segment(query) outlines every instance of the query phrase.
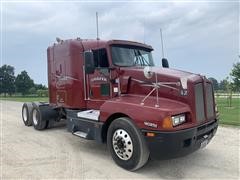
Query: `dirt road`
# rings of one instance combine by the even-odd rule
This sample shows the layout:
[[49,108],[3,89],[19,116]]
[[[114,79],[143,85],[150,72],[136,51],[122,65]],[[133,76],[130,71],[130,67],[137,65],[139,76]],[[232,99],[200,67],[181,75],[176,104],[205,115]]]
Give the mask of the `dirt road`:
[[52,129],[41,131],[37,131],[32,127],[25,127],[21,118],[21,107],[22,103],[5,101],[0,101],[1,109],[1,161],[2,179],[14,178],[31,179],[41,178],[68,179],[74,178],[81,179],[170,179],[183,179],[181,178],[196,179],[204,178],[211,179],[239,179],[239,135],[240,129],[220,126],[216,135],[208,146],[204,149],[185,157],[177,159],[161,161],[154,160],[150,160],[146,166],[136,172],[129,172],[120,168],[113,162],[105,144],[99,144],[94,141],[88,141],[77,137],[68,132],[64,126],[59,126]]

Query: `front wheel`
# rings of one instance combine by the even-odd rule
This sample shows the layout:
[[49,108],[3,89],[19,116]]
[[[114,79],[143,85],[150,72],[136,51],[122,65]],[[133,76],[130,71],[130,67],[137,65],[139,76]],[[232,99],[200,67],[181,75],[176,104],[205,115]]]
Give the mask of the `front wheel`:
[[146,144],[145,140],[139,129],[133,124],[129,118],[124,117],[116,119],[112,122],[108,130],[107,137],[107,144],[113,159],[119,166],[125,169],[132,171],[134,171],[140,168],[145,165],[148,160],[149,156],[149,151]]

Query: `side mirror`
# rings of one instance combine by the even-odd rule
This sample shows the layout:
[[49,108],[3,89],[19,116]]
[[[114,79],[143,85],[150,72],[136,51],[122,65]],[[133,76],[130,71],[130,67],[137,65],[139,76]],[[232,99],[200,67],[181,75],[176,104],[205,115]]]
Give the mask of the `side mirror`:
[[167,68],[169,68],[169,64],[167,59],[166,58],[162,58],[162,67]]
[[87,74],[93,74],[95,70],[95,66],[94,61],[93,52],[91,51],[86,51],[84,52],[84,56],[85,72]]

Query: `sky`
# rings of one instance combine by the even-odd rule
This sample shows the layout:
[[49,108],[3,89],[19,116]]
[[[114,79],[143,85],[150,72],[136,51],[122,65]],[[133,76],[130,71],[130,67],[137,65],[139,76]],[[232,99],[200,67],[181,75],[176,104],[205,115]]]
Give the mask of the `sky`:
[[164,45],[164,50],[165,56],[168,60],[171,68],[179,69],[216,78],[219,81],[228,77],[234,63],[239,62],[239,2],[229,1],[222,2],[212,1],[204,1],[200,2],[192,1],[163,1],[159,2],[153,1],[126,1],[118,2],[114,1],[96,2],[78,2],[70,1],[66,2],[44,1],[39,2],[33,1],[18,2],[9,0],[1,2],[1,65],[8,64],[15,67],[15,76],[25,69],[35,82],[47,85],[47,56],[46,49],[56,41],[56,37],[63,39],[73,39],[79,37],[85,39],[96,39],[96,24],[95,13],[98,12],[99,16],[99,31],[100,39],[108,40],[111,39],[120,39],[144,42],[150,45],[154,48],[153,57],[156,65],[160,66],[162,56],[160,34],[160,28],[162,29]]

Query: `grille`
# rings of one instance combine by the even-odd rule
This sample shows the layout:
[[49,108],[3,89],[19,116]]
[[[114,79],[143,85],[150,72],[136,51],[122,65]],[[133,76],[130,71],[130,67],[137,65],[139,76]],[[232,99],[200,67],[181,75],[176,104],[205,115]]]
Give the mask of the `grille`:
[[205,118],[204,113],[204,103],[203,88],[203,84],[201,83],[199,83],[195,85],[195,99],[196,115],[196,119],[199,123],[200,122],[204,121]]
[[[213,89],[211,84],[210,83],[206,83],[205,89],[205,93],[206,93],[204,96],[204,88],[203,83],[199,83],[195,85],[195,98],[196,116],[196,120],[199,122],[201,122],[205,120],[205,111],[204,104],[206,104],[206,111],[207,119],[208,119],[214,116],[214,108]],[[205,103],[203,102],[206,101]]]
[[213,96],[213,89],[211,84],[210,83],[206,83],[206,103],[207,109],[206,107],[207,111],[207,118],[210,118],[214,116],[214,111],[213,107],[214,109]]

